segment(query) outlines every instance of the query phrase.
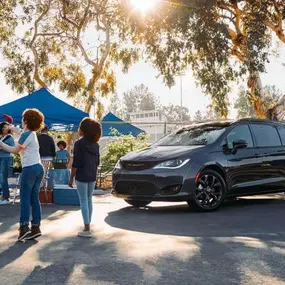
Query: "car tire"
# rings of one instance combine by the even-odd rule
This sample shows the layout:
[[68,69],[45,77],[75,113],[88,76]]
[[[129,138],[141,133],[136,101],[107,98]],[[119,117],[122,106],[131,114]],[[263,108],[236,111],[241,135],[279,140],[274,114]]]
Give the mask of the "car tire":
[[210,169],[205,169],[199,176],[197,183],[196,188],[193,192],[192,196],[187,202],[190,208],[204,212],[208,212],[217,210],[223,202],[226,196],[227,191],[227,187],[224,179],[219,173],[215,171]]
[[150,201],[143,201],[137,200],[139,201],[135,200],[125,200],[126,203],[132,206],[137,208],[142,207],[144,207],[150,204],[152,202]]

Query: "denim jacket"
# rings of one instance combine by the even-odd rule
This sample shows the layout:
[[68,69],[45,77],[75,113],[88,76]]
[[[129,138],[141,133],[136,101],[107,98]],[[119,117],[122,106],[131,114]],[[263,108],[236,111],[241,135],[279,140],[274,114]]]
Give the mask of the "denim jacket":
[[[10,146],[15,146],[15,144],[14,139],[12,135],[8,134],[8,135],[1,139],[6,144]],[[3,158],[7,158],[11,157],[11,154],[10,153],[3,150],[0,150],[0,159]]]

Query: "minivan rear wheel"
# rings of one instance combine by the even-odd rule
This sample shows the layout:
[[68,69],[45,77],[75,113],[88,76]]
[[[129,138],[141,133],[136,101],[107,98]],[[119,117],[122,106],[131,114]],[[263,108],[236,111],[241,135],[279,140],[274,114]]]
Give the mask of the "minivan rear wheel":
[[227,189],[225,181],[221,175],[215,171],[210,169],[208,170],[204,170],[200,175],[197,182],[196,189],[193,193],[193,195],[189,201],[187,201],[189,206],[201,211],[209,212],[218,209],[224,200],[226,195]]
[[142,207],[144,207],[150,204],[152,202],[150,201],[145,201],[137,200],[139,201],[135,200],[127,200],[126,198],[125,202],[130,205],[137,208]]

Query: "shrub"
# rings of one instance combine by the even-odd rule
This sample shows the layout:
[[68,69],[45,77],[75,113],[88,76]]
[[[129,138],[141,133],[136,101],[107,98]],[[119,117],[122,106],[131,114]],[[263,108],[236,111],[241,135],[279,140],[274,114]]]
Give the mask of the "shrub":
[[[120,158],[124,156],[128,153],[137,150],[142,149],[148,146],[147,139],[149,138],[145,135],[140,135],[136,138],[135,138],[131,135],[120,135],[122,136],[112,138],[111,142],[108,145],[104,154],[101,158],[102,172],[109,172],[113,170],[115,165]],[[117,131],[113,130],[114,134],[118,135]]]

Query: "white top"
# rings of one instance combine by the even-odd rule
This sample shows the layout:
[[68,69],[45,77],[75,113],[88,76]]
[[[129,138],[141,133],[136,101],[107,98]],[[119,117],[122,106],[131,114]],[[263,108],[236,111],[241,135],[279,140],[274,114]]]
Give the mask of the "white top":
[[41,164],[41,161],[39,151],[39,144],[37,136],[35,132],[29,131],[25,131],[23,132],[22,132],[21,136],[18,142],[19,146],[21,149],[20,153],[21,159],[22,167],[26,167],[31,166],[38,164]]

